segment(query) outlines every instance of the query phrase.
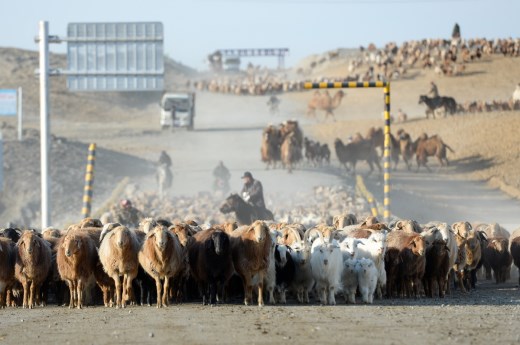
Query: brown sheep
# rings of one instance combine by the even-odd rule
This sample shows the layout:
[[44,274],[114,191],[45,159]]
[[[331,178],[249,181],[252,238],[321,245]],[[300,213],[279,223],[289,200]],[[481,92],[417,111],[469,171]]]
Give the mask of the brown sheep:
[[225,232],[229,235],[231,235],[232,232],[238,228],[238,226],[237,222],[226,222],[224,223],[215,225],[213,228],[221,230]]
[[[510,251],[515,265],[519,270],[519,274],[520,272],[520,229],[516,229],[512,234],[511,236],[511,240]],[[519,286],[520,284],[520,273],[519,275]]]
[[298,242],[302,240],[303,236],[294,226],[289,225],[282,228],[281,232],[281,236],[279,239],[280,244],[291,246],[293,243]]
[[[178,239],[164,226],[158,225],[151,229],[147,234],[138,255],[139,262],[143,268],[151,277],[155,279],[157,292],[157,308],[169,305],[168,295],[169,289],[169,282],[170,278],[178,274],[183,268],[184,256],[184,251]],[[160,281],[164,281],[163,285]]]
[[465,280],[467,288],[475,288],[477,277],[476,279],[476,274],[477,268],[482,258],[482,252],[481,239],[477,231],[471,230],[468,234],[466,241],[465,247],[466,255]]
[[467,222],[459,222],[453,224],[452,232],[455,234],[455,239],[458,250],[457,251],[457,257],[453,269],[457,277],[458,282],[460,288],[462,292],[466,292],[464,284],[464,272],[466,265],[466,241],[468,232],[471,228],[471,225]]
[[15,278],[22,284],[24,292],[23,299],[23,308],[28,308],[32,309],[36,304],[36,299],[40,292],[40,287],[47,277],[51,266],[51,249],[49,244],[36,233],[32,231],[24,231],[16,246],[17,254],[15,268]]
[[61,239],[58,246],[57,257],[57,263],[58,269],[61,279],[67,282],[70,292],[70,299],[69,308],[77,307],[78,309],[82,308],[84,304],[83,291],[94,271],[98,260],[98,256],[95,241],[90,237],[88,233],[80,230],[69,230]]
[[507,275],[510,269],[512,262],[512,258],[509,252],[509,243],[508,239],[504,238],[488,238],[488,246],[484,250],[484,259],[487,264],[493,271],[495,278],[497,284],[501,283],[505,283],[507,279]]
[[385,256],[385,267],[387,275],[387,296],[392,297],[396,291],[398,295],[404,294],[410,297],[413,289],[413,294],[417,297],[419,292],[418,285],[423,278],[425,266],[425,253],[426,245],[423,237],[418,234],[412,234],[401,231],[392,231],[387,236],[387,250]]
[[7,303],[7,291],[11,289],[15,282],[15,277],[14,273],[16,257],[16,248],[14,242],[7,238],[0,237],[0,308],[6,307]]
[[190,225],[186,223],[177,223],[177,224],[170,226],[169,229],[173,234],[177,236],[182,247],[184,252],[183,269],[179,271],[179,274],[171,278],[172,282],[171,283],[170,296],[175,297],[178,302],[182,301],[182,294],[183,288],[187,282],[189,278],[190,274],[190,269],[187,252],[187,248],[192,241],[194,236],[197,232]]
[[423,229],[421,227],[415,220],[399,220],[395,225],[394,230],[397,230],[406,232],[411,234],[416,233],[421,233]]
[[342,229],[346,226],[350,225],[354,225],[357,223],[357,219],[355,215],[353,214],[343,214],[345,215],[334,216],[333,219],[333,223],[334,227],[338,230]]
[[[127,300],[134,300],[132,286],[132,281],[137,275],[139,264],[137,256],[140,248],[140,244],[135,233],[124,226],[119,226],[114,229],[104,236],[99,248],[99,259],[103,266],[104,271],[114,280],[116,295],[116,308],[120,307],[124,308]],[[121,277],[124,277],[121,283]]]
[[101,228],[103,227],[103,223],[99,219],[87,218],[83,218],[85,219],[81,220],[79,224],[78,223],[79,228]]
[[432,298],[434,293],[434,285],[437,284],[438,294],[440,298],[444,298],[445,294],[446,278],[450,270],[449,263],[449,251],[446,242],[443,240],[436,240],[432,243],[427,243],[425,272],[423,278],[423,284],[426,296]]
[[257,275],[258,287],[258,305],[263,307],[263,283],[269,264],[272,241],[270,234],[269,229],[265,223],[261,221],[255,221],[253,224],[233,232],[231,236],[231,242],[233,257],[233,262],[236,272],[241,278],[243,283],[245,299],[244,300],[245,305],[249,305],[252,299],[253,276]]

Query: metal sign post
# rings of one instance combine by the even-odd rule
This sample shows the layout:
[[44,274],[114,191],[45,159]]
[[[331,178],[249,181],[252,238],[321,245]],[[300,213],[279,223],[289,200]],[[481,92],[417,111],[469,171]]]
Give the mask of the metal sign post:
[[49,156],[49,91],[48,87],[49,67],[49,48],[48,46],[49,26],[47,21],[39,21],[39,47],[40,59],[39,63],[40,83],[40,138],[41,146],[40,150],[41,156],[41,229],[49,227],[51,221],[50,214],[50,204],[49,206],[50,197],[49,193],[50,187],[50,181],[48,160]]
[[22,102],[23,98],[22,93],[22,87],[19,87],[18,90],[17,106],[18,120],[18,140],[22,142],[22,138],[23,128],[22,129],[23,122],[23,107]]

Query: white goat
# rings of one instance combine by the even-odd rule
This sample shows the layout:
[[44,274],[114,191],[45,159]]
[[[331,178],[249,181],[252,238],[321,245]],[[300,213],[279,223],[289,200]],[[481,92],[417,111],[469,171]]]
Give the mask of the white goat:
[[311,250],[311,263],[312,273],[316,283],[316,289],[320,297],[321,304],[327,304],[327,290],[328,292],[328,304],[335,305],[335,292],[339,287],[339,283],[343,267],[342,255],[337,241],[333,239],[325,240],[321,232],[317,231],[319,237],[312,243]]
[[359,243],[363,242],[359,239],[351,237],[345,237],[340,243],[339,241],[340,252],[341,251],[343,257],[343,261],[347,260],[348,259],[356,259],[357,257],[357,248]]
[[385,266],[385,261],[384,261],[386,249],[386,230],[381,232],[375,232],[367,239],[361,239],[357,246],[357,259],[364,258],[372,260],[378,272],[377,289],[377,295],[378,299],[382,299],[382,292],[386,285],[387,280]]
[[343,293],[346,303],[356,303],[355,296],[357,291],[358,283],[358,276],[356,264],[357,264],[357,259],[348,259],[344,261],[344,266],[342,274]]
[[373,261],[369,259],[363,258],[357,260],[356,268],[358,275],[358,279],[359,289],[364,303],[372,304],[373,302],[374,293],[376,289],[378,280],[378,271]]

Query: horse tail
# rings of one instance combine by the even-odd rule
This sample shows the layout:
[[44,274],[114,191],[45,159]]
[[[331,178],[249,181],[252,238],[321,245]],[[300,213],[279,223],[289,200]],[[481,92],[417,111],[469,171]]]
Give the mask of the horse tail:
[[452,153],[456,153],[455,152],[450,146],[445,143],[444,142],[444,146],[449,149]]

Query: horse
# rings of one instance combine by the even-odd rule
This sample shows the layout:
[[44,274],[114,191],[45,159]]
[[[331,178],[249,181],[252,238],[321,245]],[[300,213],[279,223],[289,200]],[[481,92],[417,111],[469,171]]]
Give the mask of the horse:
[[228,197],[220,207],[220,211],[225,214],[235,212],[236,218],[239,225],[248,225],[252,223],[257,220],[275,220],[272,212],[265,208],[252,205],[243,200],[238,194],[234,193]]
[[158,184],[158,188],[159,198],[164,198],[166,190],[172,187],[173,176],[171,171],[167,165],[163,164],[159,164],[157,168],[156,175],[156,179]]
[[451,115],[455,114],[457,110],[457,104],[453,97],[449,97],[439,96],[431,98],[425,95],[421,95],[419,99],[419,104],[424,103],[427,107],[426,116],[429,117],[427,114],[432,113],[435,119],[435,111],[442,108]]

